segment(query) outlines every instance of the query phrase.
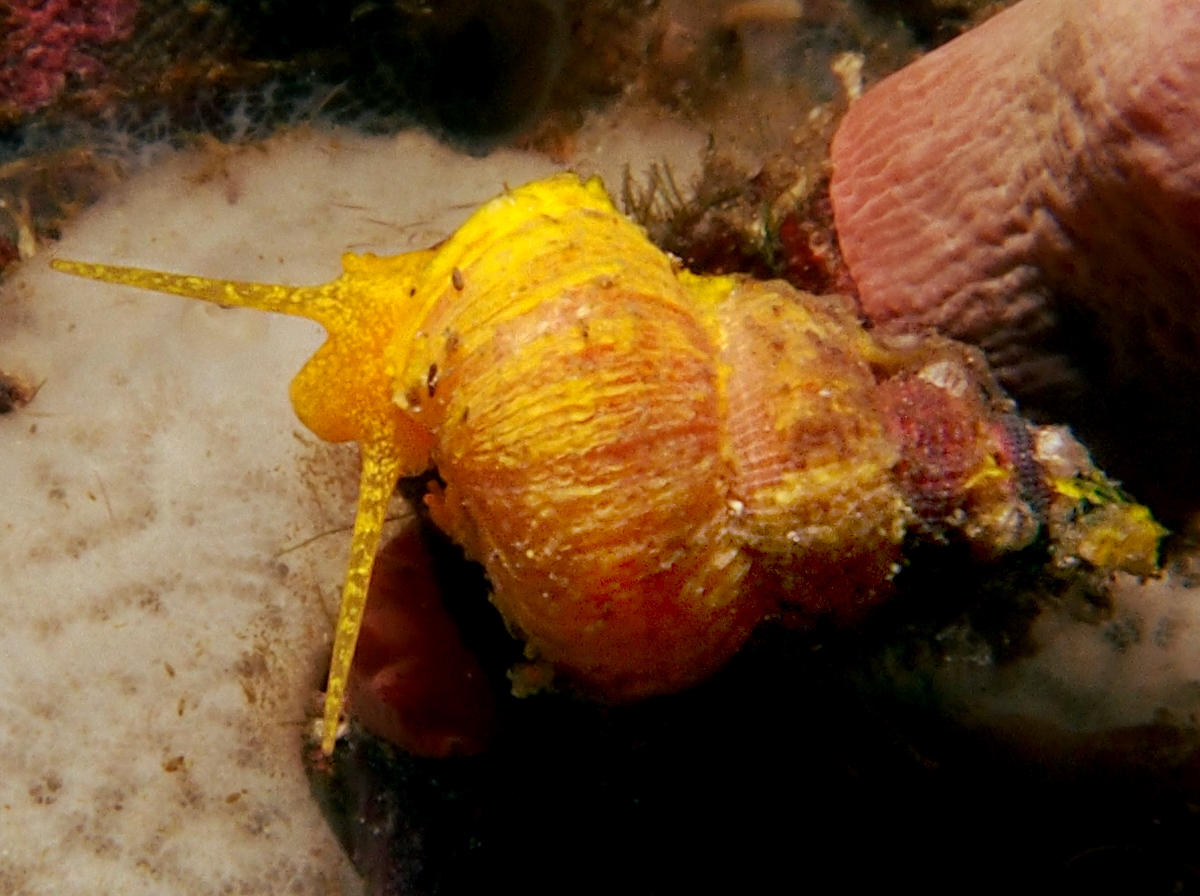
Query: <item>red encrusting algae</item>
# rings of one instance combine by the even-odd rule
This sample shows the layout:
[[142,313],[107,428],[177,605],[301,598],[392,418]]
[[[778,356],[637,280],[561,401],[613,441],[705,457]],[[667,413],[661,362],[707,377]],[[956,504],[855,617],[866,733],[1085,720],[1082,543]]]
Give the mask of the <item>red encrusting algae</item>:
[[62,94],[71,78],[87,81],[99,75],[103,69],[101,63],[85,49],[89,45],[125,40],[131,35],[138,6],[137,0],[9,0],[3,19],[4,34],[0,44],[0,113],[29,114],[52,103]]

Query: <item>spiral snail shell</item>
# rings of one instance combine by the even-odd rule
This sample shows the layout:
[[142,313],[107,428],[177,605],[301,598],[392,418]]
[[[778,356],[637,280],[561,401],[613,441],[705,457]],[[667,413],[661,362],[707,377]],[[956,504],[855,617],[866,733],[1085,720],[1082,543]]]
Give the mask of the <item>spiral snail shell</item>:
[[[532,688],[547,670],[586,695],[618,704],[684,688],[711,674],[737,651],[757,623],[784,603],[814,613],[852,615],[888,594],[908,533],[923,528],[953,529],[985,555],[1024,547],[1053,516],[1047,502],[1084,500],[1064,486],[1098,476],[1081,462],[1051,478],[1040,477],[1046,458],[1030,459],[1033,429],[1009,414],[972,352],[939,337],[883,341],[861,327],[846,299],[805,295],[783,283],[690,274],[649,242],[640,228],[616,211],[600,182],[562,174],[509,191],[487,203],[440,246],[394,257],[343,255],[344,275],[325,286],[298,287],[225,281],[63,260],[53,262],[60,271],[216,302],[304,316],[322,323],[330,336],[291,383],[291,398],[300,419],[323,440],[359,442],[363,456],[359,501],[326,698],[322,747],[331,752],[385,510],[398,477],[437,469],[438,479],[425,498],[434,521],[486,569],[497,607],[532,661],[515,678],[517,689]],[[1090,549],[1115,565],[1151,563],[1160,529],[1133,511],[1117,515],[1115,542],[1078,537],[1078,552]]]

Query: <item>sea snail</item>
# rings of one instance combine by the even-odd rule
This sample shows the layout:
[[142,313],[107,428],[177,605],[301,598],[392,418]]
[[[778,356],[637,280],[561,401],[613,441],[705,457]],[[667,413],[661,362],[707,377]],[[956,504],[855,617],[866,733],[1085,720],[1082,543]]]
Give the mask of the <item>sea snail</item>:
[[1027,546],[1041,530],[1070,534],[1070,561],[1151,569],[1161,531],[1145,511],[1114,493],[1065,431],[1027,426],[995,395],[976,354],[940,337],[883,339],[862,328],[847,299],[804,295],[783,283],[691,274],[650,243],[640,228],[616,210],[600,182],[562,174],[506,192],[481,207],[455,234],[434,248],[388,258],[344,254],[344,275],[324,286],[300,287],[225,281],[63,260],[53,262],[59,271],[216,302],[304,316],[323,324],[329,337],[291,383],[297,416],[323,440],[359,442],[363,459],[358,508],[327,690],[321,747],[332,750],[385,509],[398,478],[437,469],[426,499],[433,520],[486,569],[496,605],[513,633],[527,644],[526,687],[546,671],[585,695],[616,704],[683,689],[712,673],[738,650],[754,626],[784,603],[810,613],[854,614],[887,594],[913,532],[964,539],[984,557]]

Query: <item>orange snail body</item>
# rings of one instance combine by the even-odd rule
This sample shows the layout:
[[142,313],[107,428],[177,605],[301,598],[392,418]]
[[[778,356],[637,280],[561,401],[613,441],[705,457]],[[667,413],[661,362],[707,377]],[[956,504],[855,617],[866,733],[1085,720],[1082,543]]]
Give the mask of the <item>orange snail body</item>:
[[389,258],[345,255],[343,277],[318,288],[240,283],[65,261],[53,263],[64,271],[213,301],[308,316],[325,325],[330,337],[292,382],[292,398],[300,419],[323,439],[360,441],[364,461],[359,506],[327,694],[323,749],[331,751],[384,511],[397,477],[436,468],[442,483],[425,497],[435,522],[485,567],[499,610],[534,662],[516,675],[517,690],[530,690],[552,673],[583,693],[611,703],[680,690],[719,669],[781,597],[807,611],[853,615],[888,592],[907,529],[918,519],[906,487],[940,476],[920,426],[910,446],[880,383],[923,378],[924,390],[900,386],[901,397],[942,389],[955,398],[962,463],[949,504],[967,538],[996,551],[1027,545],[1037,528],[1015,464],[1002,462],[1003,447],[967,351],[937,337],[887,347],[862,329],[845,301],[802,294],[783,283],[691,275],[649,242],[639,228],[616,211],[599,181],[563,174],[527,185],[493,199],[437,248]]

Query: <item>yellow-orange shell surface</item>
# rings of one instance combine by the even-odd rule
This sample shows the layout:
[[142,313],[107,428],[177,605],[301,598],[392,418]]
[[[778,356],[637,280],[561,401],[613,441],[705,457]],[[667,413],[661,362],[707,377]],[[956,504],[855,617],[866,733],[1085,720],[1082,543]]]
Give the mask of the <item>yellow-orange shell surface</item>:
[[829,608],[871,599],[896,558],[907,511],[889,475],[897,455],[870,400],[874,379],[864,353],[864,333],[845,308],[798,294],[785,285],[688,276],[613,207],[600,185],[565,176],[529,185],[486,205],[440,249],[415,297],[421,325],[390,343],[397,401],[435,434],[434,461],[446,486],[428,499],[436,521],[486,567],[496,604],[533,659],[547,663],[588,694],[618,703],[677,690],[707,676],[727,660],[769,609],[769,572],[782,555],[836,569],[853,553],[879,553],[865,586],[823,588],[818,600]]

